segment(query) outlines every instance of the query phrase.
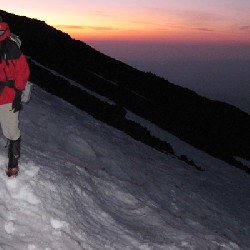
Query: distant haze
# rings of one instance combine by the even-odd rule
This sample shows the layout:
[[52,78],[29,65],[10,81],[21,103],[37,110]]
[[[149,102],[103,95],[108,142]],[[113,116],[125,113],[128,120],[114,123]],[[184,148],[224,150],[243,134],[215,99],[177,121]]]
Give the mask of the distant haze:
[[157,43],[109,41],[85,41],[95,49],[116,59],[126,63],[138,69],[145,71],[154,73],[159,76],[163,77],[173,83],[193,90],[200,94],[209,98],[224,101],[237,107],[250,114],[250,45],[240,44],[191,44]]

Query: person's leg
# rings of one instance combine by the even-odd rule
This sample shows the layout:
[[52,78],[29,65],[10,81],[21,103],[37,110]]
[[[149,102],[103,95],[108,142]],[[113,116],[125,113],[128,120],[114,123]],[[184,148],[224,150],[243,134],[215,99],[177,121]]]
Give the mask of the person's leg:
[[19,139],[20,138],[19,119],[19,112],[15,112],[15,114],[12,110],[12,104],[3,104],[5,105],[0,105],[0,119],[2,131],[5,137],[11,141],[15,141]]
[[10,177],[12,175],[16,175],[18,171],[18,160],[20,157],[20,139],[19,118],[19,112],[14,113],[11,109],[12,109],[12,104],[6,104],[4,105],[0,105],[0,115],[1,119],[0,120],[3,133],[6,138],[9,139],[8,156],[9,160],[8,165],[8,169],[12,169],[10,173]]
[[8,168],[18,168],[18,160],[20,157],[20,144],[21,142],[20,137],[16,140],[10,140],[9,146],[8,149],[8,156],[9,160],[8,164]]

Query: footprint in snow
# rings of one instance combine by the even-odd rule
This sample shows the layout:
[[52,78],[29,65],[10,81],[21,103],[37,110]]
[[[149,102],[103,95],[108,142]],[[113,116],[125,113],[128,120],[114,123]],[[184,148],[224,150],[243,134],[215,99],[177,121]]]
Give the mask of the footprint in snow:
[[32,205],[36,205],[40,203],[40,202],[39,198],[35,195],[34,195],[32,191],[32,187],[28,184],[22,186],[22,184],[20,185],[14,183],[16,182],[9,182],[8,184],[8,188],[10,195],[13,199],[24,201]]
[[64,221],[59,220],[51,218],[50,222],[52,227],[57,230],[61,229],[62,228],[68,227],[68,223]]
[[33,193],[32,180],[31,178],[38,174],[39,168],[33,166],[32,168],[28,165],[27,164],[26,169],[21,169],[22,173],[23,174],[15,178],[11,178],[7,179],[6,184],[7,189],[11,198],[17,200],[25,201],[30,204],[33,205],[40,203],[40,201],[38,197]]
[[13,234],[15,230],[15,226],[13,221],[9,221],[5,222],[5,227],[4,225],[5,231],[9,234]]

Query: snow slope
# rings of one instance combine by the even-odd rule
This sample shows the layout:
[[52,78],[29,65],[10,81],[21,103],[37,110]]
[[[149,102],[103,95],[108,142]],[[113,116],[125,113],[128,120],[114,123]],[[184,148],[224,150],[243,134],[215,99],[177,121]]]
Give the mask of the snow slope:
[[[217,249],[250,249],[250,183],[248,175],[182,142],[173,136],[142,120],[141,121],[170,142],[176,152],[186,154],[206,170],[201,172],[175,158],[161,153],[132,139],[122,132],[108,126],[61,100],[35,87],[31,103],[25,106],[21,114],[22,146],[22,156],[20,162],[20,176],[10,179],[5,176],[4,167],[8,161],[4,138],[0,136],[0,161],[2,168],[0,175],[0,249],[9,250],[54,250],[107,249],[138,250]],[[140,119],[130,114],[130,119]]]

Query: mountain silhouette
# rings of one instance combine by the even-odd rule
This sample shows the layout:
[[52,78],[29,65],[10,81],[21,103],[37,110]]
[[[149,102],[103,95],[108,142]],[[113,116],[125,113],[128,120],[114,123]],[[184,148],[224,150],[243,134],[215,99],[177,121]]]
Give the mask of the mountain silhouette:
[[[143,72],[101,53],[82,41],[73,39],[67,34],[54,28],[39,20],[12,14],[1,10],[0,14],[5,21],[9,23],[12,32],[20,36],[22,43],[22,49],[28,59],[31,70],[31,81],[40,86],[47,91],[65,100],[95,117],[125,132],[134,138],[162,152],[175,155],[170,144],[151,135],[149,131],[138,123],[126,118],[127,112],[132,112],[144,118],[176,136],[189,144],[249,173],[250,169],[237,159],[240,158],[250,160],[250,115],[231,105],[203,97],[191,90],[179,86],[149,72]],[[184,156],[177,156],[181,159],[195,166],[195,163]]]

